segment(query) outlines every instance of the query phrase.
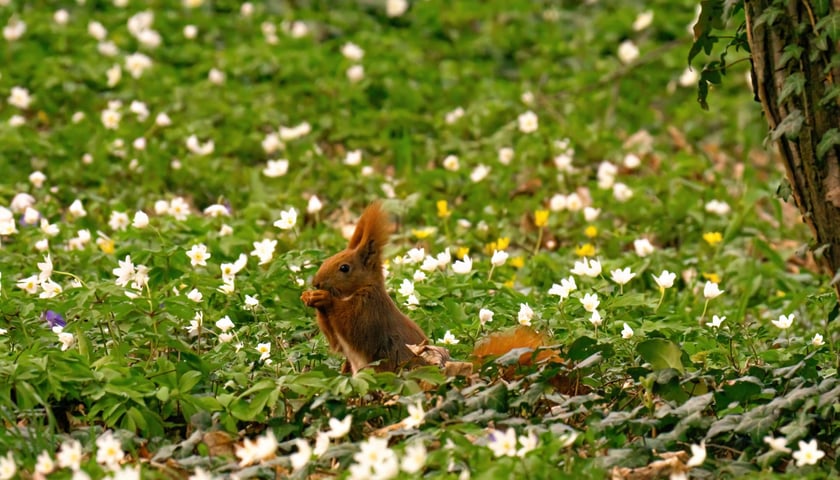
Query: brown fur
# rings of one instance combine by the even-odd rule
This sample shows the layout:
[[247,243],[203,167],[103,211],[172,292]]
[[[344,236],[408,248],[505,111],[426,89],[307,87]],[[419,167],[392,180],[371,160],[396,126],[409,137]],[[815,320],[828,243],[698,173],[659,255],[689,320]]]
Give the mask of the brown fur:
[[[473,356],[479,363],[491,357],[499,357],[517,348],[528,348],[535,351],[539,348],[545,346],[546,341],[544,337],[529,327],[521,326],[516,329],[493,333],[478,343],[473,352]],[[538,363],[548,360],[555,362],[563,362],[554,349],[545,349],[537,352],[527,352],[520,355],[519,365],[528,365],[532,363]]]
[[[400,311],[386,291],[382,269],[382,250],[388,239],[389,221],[380,204],[376,202],[370,205],[361,216],[347,248],[326,260],[315,275],[313,282],[315,289],[303,293],[301,299],[308,306],[316,309],[317,323],[332,349],[344,355],[347,360],[343,370],[355,372],[374,362],[380,362],[375,368],[379,371],[396,371],[416,357],[406,345],[416,345],[427,342],[427,337],[417,325]],[[344,264],[347,271],[341,271]]]

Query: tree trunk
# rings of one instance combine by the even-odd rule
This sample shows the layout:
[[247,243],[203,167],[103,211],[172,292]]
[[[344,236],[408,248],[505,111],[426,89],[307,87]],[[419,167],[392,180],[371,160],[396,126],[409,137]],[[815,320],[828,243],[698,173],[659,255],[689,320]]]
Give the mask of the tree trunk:
[[[815,255],[820,258],[834,281],[840,267],[840,166],[838,152],[840,141],[840,98],[833,89],[840,78],[840,67],[830,64],[831,56],[839,52],[833,36],[820,23],[819,12],[813,11],[813,0],[744,0],[748,41],[751,48],[755,93],[762,106],[771,131],[770,138],[777,142],[794,198],[804,221],[811,228],[815,241]],[[824,7],[823,18],[838,8],[836,0],[835,5]],[[835,291],[840,297],[840,283],[834,282]]]

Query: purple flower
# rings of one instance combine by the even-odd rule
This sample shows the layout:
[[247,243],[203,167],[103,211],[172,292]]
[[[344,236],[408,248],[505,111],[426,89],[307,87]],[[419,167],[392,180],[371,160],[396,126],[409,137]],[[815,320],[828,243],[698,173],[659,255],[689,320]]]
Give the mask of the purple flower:
[[66,326],[66,322],[62,315],[52,310],[47,310],[42,314],[41,318],[47,321],[50,327],[50,328],[58,326],[62,328]]

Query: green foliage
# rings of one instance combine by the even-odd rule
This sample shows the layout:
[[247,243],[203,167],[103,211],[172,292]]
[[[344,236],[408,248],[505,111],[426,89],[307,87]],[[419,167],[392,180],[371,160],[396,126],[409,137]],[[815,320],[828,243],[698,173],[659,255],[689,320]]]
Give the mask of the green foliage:
[[[693,476],[836,475],[834,412],[838,401],[836,304],[827,281],[794,252],[808,232],[775,197],[777,172],[760,161],[765,125],[742,77],[746,47],[743,27],[730,39],[715,33],[738,24],[739,2],[703,1],[699,21],[692,20],[693,2],[411,2],[400,16],[385,13],[401,2],[253,2],[253,12],[243,15],[239,1],[130,3],[123,8],[106,1],[67,5],[67,24],[43,5],[18,1],[0,8],[0,26],[26,21],[23,36],[3,40],[0,92],[0,248],[0,473],[10,457],[22,479],[34,476],[43,451],[53,458],[79,441],[81,469],[98,479],[119,469],[97,458],[112,435],[127,469],[140,464],[144,478],[187,477],[201,468],[221,477],[357,477],[369,450],[401,463],[402,476],[438,478],[602,478],[615,468],[644,468],[665,452],[683,452],[704,441],[709,457],[690,471]],[[387,290],[436,345],[447,344],[454,358],[470,362],[474,344],[490,333],[528,323],[545,336],[544,347],[517,349],[475,365],[471,377],[448,377],[436,366],[396,373],[340,374],[343,359],[331,350],[301,298],[322,260],[347,245],[342,232],[371,200],[380,198],[396,222],[387,253]],[[789,449],[814,439],[827,456],[814,465],[797,465],[791,454],[770,449],[764,436],[786,437]],[[713,85],[719,115],[698,114],[692,89],[698,80],[701,105]],[[112,58],[89,32],[100,21],[119,52]],[[135,51],[149,56],[152,64],[135,79],[125,61]],[[789,116],[772,135],[797,135],[802,114]],[[714,52],[724,49],[696,74],[684,65]],[[406,462],[419,444],[428,451],[416,472]],[[274,226],[292,207],[299,213],[291,229]],[[296,465],[301,439],[318,453]],[[784,85],[788,95],[799,95],[806,87],[800,77]],[[673,285],[661,288],[654,280],[665,270],[676,273]],[[707,280],[725,290],[717,299],[703,297]],[[837,34],[827,19],[815,28],[827,41]],[[421,257],[452,258],[442,266],[422,268]],[[600,260],[599,273],[586,275],[583,256]],[[269,453],[248,460],[246,452],[261,440]],[[820,143],[821,155],[838,142],[835,128]],[[625,267],[636,275],[621,285],[612,272]],[[361,59],[342,51],[350,41],[365,50]],[[121,114],[116,128],[105,128],[103,113]],[[450,263],[472,259],[470,271],[458,274]],[[149,25],[138,30],[143,8],[155,14]],[[796,317],[787,329],[775,325],[783,314]],[[785,61],[795,63],[803,53],[791,46]],[[545,226],[536,227],[537,210],[549,212]],[[533,132],[526,126],[528,110],[539,120]],[[67,322],[61,331],[50,328],[57,314]],[[828,19],[828,2],[811,2]],[[769,12],[761,21],[773,25],[780,13]],[[510,256],[493,267],[494,250]],[[480,318],[482,308],[494,312],[492,323]],[[335,422],[349,417],[346,433]],[[54,476],[70,478],[66,465]],[[597,294],[597,307],[583,298]]]

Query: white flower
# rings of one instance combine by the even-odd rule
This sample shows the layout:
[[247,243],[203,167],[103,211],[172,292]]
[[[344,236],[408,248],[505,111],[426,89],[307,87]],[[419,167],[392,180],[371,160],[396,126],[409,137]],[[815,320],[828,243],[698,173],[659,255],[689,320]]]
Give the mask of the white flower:
[[549,209],[552,211],[561,211],[566,209],[567,205],[567,196],[560,194],[555,194],[550,198],[549,203]]
[[295,439],[295,444],[297,448],[297,451],[289,456],[293,471],[297,471],[305,467],[311,459],[313,454],[312,449],[308,442],[302,439]]
[[583,211],[584,215],[584,219],[588,222],[592,222],[596,220],[600,214],[602,210],[591,207],[585,207]]
[[254,250],[249,254],[258,257],[260,260],[259,265],[263,265],[271,261],[273,257],[273,254],[277,244],[277,240],[265,239],[259,242],[253,242]]
[[218,218],[224,216],[230,216],[230,212],[227,206],[220,204],[213,204],[206,207],[203,211],[204,215],[214,218]]
[[112,432],[108,431],[96,439],[97,450],[96,461],[100,464],[106,464],[112,469],[116,468],[116,467],[124,457],[125,453],[123,452],[121,442],[113,436]]
[[15,477],[17,472],[17,468],[15,460],[12,451],[8,451],[4,457],[0,457],[0,479],[5,480],[10,480]]
[[47,177],[40,171],[35,171],[30,174],[28,178],[30,182],[36,188],[41,188],[46,180]]
[[189,216],[190,212],[190,208],[188,203],[181,197],[174,197],[169,204],[168,212],[167,213],[172,216],[179,221],[184,221]]
[[285,211],[280,212],[280,219],[274,222],[273,226],[284,230],[288,230],[294,228],[297,218],[297,211],[292,207]]
[[75,339],[72,333],[66,332],[62,332],[58,334],[58,338],[61,344],[61,351],[65,351],[71,347],[74,343]]
[[588,293],[581,299],[581,303],[587,312],[595,312],[600,302],[597,293]]
[[409,414],[407,418],[403,420],[403,425],[407,428],[411,429],[416,428],[423,424],[425,420],[425,412],[422,405],[421,401],[418,400],[414,405],[408,405],[407,409]]
[[780,437],[776,438],[770,435],[763,437],[763,442],[767,443],[771,450],[784,453],[788,453],[792,450],[786,446],[788,441],[786,437]]
[[194,288],[187,293],[187,298],[197,303],[202,301],[203,297],[202,293],[198,290],[198,289]]
[[348,434],[352,425],[352,415],[347,415],[344,419],[340,420],[334,418],[330,418],[329,423],[330,430],[326,432],[328,437],[334,439],[338,439],[342,438]]
[[215,322],[216,327],[220,329],[223,332],[227,332],[231,329],[235,327],[235,326],[230,317],[226,315],[220,319]]
[[362,158],[362,150],[352,150],[348,151],[343,161],[345,165],[353,166],[360,165]]
[[277,448],[277,441],[272,431],[268,430],[265,434],[253,440],[249,439],[245,439],[242,446],[237,446],[235,453],[240,459],[239,466],[245,466],[269,459],[274,456]]
[[187,327],[183,327],[186,329],[189,336],[192,337],[199,335],[200,332],[203,325],[203,312],[199,311],[195,314],[194,318]]
[[622,338],[625,339],[629,339],[633,337],[634,333],[633,329],[625,322],[623,324],[623,328],[621,332]]
[[590,260],[584,257],[581,261],[576,261],[572,270],[571,271],[572,274],[582,276],[586,276],[594,278],[600,275],[602,270],[600,262],[596,260]]
[[190,258],[191,266],[206,266],[206,260],[210,258],[211,254],[207,250],[206,245],[200,243],[198,244],[194,244],[185,254]]
[[618,182],[613,185],[613,195],[616,200],[623,203],[630,199],[633,195],[633,191],[629,187],[623,183]]
[[11,127],[19,127],[25,124],[26,123],[26,119],[22,116],[17,114],[15,114],[10,117],[8,122]]
[[471,272],[472,268],[472,261],[469,255],[465,255],[462,260],[456,260],[452,266],[453,272],[460,274],[467,274]]
[[717,200],[712,200],[707,202],[705,206],[705,210],[710,213],[713,213],[722,216],[728,214],[731,210],[730,206],[726,202]]
[[538,438],[536,434],[531,430],[527,435],[522,435],[518,437],[519,443],[523,446],[515,453],[519,457],[524,457],[528,453],[532,451],[537,447],[538,443]]
[[352,83],[356,83],[364,79],[365,74],[363,65],[352,65],[347,69],[346,74],[348,80]]
[[198,34],[198,29],[195,25],[189,24],[184,26],[183,31],[183,36],[187,39],[195,39]]
[[214,149],[214,144],[213,140],[209,140],[203,144],[201,144],[196,135],[190,135],[186,141],[186,145],[189,151],[196,155],[205,156],[213,153]]
[[102,111],[101,116],[101,120],[105,128],[113,130],[118,128],[121,120],[121,113],[118,111],[110,108]]
[[61,446],[56,456],[57,463],[60,468],[69,468],[72,470],[79,470],[82,458],[82,444],[77,440],[74,439],[64,442]]
[[718,284],[710,281],[706,281],[704,288],[704,297],[707,299],[713,299],[725,292],[720,290]]
[[825,344],[824,339],[822,335],[818,333],[816,333],[813,338],[812,337],[811,344],[815,347],[819,347],[824,345]]
[[122,77],[122,70],[120,65],[114,65],[106,71],[107,86],[112,87],[116,86],[120,81]]
[[420,270],[415,270],[412,277],[415,282],[419,282],[424,281],[427,277],[426,273],[424,271]]
[[420,472],[424,467],[426,462],[427,454],[426,448],[421,441],[417,441],[406,447],[401,464],[401,469],[408,474]]
[[259,306],[259,302],[256,296],[252,296],[246,294],[244,300],[244,304],[243,308],[249,310],[253,311]]
[[447,155],[444,159],[442,163],[443,167],[449,171],[457,171],[460,167],[459,158],[455,155]]
[[607,161],[602,161],[599,165],[597,173],[598,183],[598,187],[601,189],[607,189],[612,188],[615,182],[615,176],[617,175],[618,171],[617,167],[613,164]]
[[267,160],[267,166],[262,171],[265,176],[273,178],[278,177],[284,176],[288,171],[289,161],[285,159],[280,159],[278,160]]
[[491,260],[491,264],[495,267],[499,267],[505,264],[506,260],[509,258],[509,254],[502,250],[503,251],[494,250]]
[[439,339],[438,342],[447,345],[451,345],[458,344],[459,340],[450,332],[452,331],[447,330],[444,335],[444,337]]
[[535,132],[538,128],[538,116],[531,110],[519,115],[517,121],[519,130],[523,133],[531,133]]
[[364,50],[357,45],[351,42],[347,42],[342,46],[341,51],[342,55],[346,58],[355,61],[360,61],[364,56]]
[[42,289],[42,293],[38,297],[44,299],[53,298],[59,294],[63,291],[62,287],[57,283],[50,279],[46,279],[39,284]]
[[408,262],[413,264],[418,263],[424,260],[425,256],[425,250],[422,248],[411,248],[406,254],[404,258]]
[[9,104],[18,108],[24,110],[28,108],[32,100],[32,98],[29,93],[28,89],[21,87],[12,87],[10,95],[7,100]]
[[135,53],[127,56],[125,59],[125,67],[129,72],[133,78],[140,78],[145,70],[152,66],[152,60],[146,55],[142,53]]
[[712,320],[711,322],[706,322],[706,326],[713,328],[719,328],[722,324],[723,320],[724,322],[727,316],[723,316],[713,315]]
[[218,337],[219,341],[222,343],[226,343],[231,341],[234,337],[234,335],[229,333],[220,333]]
[[47,254],[44,258],[44,262],[39,262],[36,264],[40,272],[38,277],[39,281],[43,281],[47,280],[51,277],[53,270],[53,265],[50,254]]
[[407,0],[386,0],[386,15],[389,17],[398,17],[404,14],[408,8],[409,4]]
[[45,450],[38,455],[35,467],[35,471],[37,474],[46,475],[52,472],[55,468],[55,463],[48,452]]
[[771,321],[772,324],[781,329],[786,329],[791,326],[793,322],[795,317],[794,313],[789,314],[788,316],[784,315],[780,315],[779,319]]
[[398,288],[398,293],[403,296],[408,296],[414,293],[415,291],[414,283],[410,280],[404,279],[401,284],[399,290]]
[[653,278],[656,284],[662,289],[672,288],[675,279],[677,275],[664,269],[658,277],[654,275]]
[[634,278],[636,274],[631,272],[630,268],[628,267],[622,269],[616,269],[611,271],[611,279],[615,282],[620,285],[624,285]]
[[517,318],[520,325],[527,326],[531,326],[531,321],[535,314],[532,308],[526,303],[521,303]]
[[432,271],[437,270],[440,266],[439,261],[434,257],[428,254],[425,258],[420,268],[425,271]]
[[694,69],[690,67],[687,67],[680,76],[678,80],[679,85],[683,87],[691,87],[696,86],[699,80],[699,73]]
[[112,57],[116,56],[119,52],[119,50],[115,43],[110,41],[102,41],[97,44],[97,51],[102,55],[106,57]]
[[314,214],[320,211],[324,207],[321,201],[316,195],[312,195],[308,200],[307,209],[308,214]]
[[497,430],[493,430],[488,437],[488,441],[487,445],[493,452],[496,457],[505,456],[516,456],[517,452],[517,439],[515,430],[512,427],[503,432]]
[[446,124],[453,124],[465,115],[465,110],[460,106],[449,112],[447,112],[444,118]]
[[481,325],[485,325],[493,321],[494,312],[491,310],[485,308],[481,308],[479,312],[479,318]]
[[654,14],[653,10],[648,10],[638,14],[632,26],[634,31],[641,31],[645,29],[650,26],[653,20]]
[[573,276],[569,276],[568,278],[562,279],[560,284],[553,284],[547,293],[550,295],[556,295],[561,297],[561,300],[565,299],[569,297],[571,292],[577,289],[576,283]]
[[208,75],[208,80],[212,83],[216,85],[220,85],[224,83],[225,79],[225,73],[217,68],[210,68]]
[[509,147],[502,147],[498,152],[498,160],[501,164],[505,165],[509,165],[513,159],[515,154],[514,150]]
[[214,480],[215,478],[210,472],[200,467],[196,467],[193,474],[189,476],[187,480]]
[[265,360],[269,358],[271,349],[271,343],[268,342],[264,343],[259,343],[256,348],[258,353],[260,353],[260,360]]
[[[3,28],[3,35],[6,40],[10,42],[14,41],[18,39],[25,33],[26,29],[26,23],[13,16],[9,20],[8,24]],[[5,5],[9,3],[9,0],[5,0],[3,4]]]
[[470,174],[470,179],[475,183],[482,181],[490,172],[490,167],[483,164],[478,164]]
[[160,127],[165,127],[171,125],[172,122],[170,118],[167,113],[163,112],[161,112],[156,116],[155,120],[155,124]]
[[352,456],[357,463],[350,467],[350,478],[389,479],[394,477],[398,474],[399,465],[396,454],[387,446],[388,440],[383,438],[371,437],[359,444],[361,450]]
[[633,243],[636,254],[640,257],[644,257],[652,254],[655,250],[654,246],[651,243],[647,238],[636,239]]
[[596,327],[600,326],[603,322],[603,320],[600,313],[596,310],[594,310],[589,320],[591,324]]
[[622,162],[625,168],[633,170],[637,168],[641,165],[641,161],[639,157],[632,153],[630,153],[624,156],[623,162]]
[[692,454],[691,458],[687,461],[686,466],[690,467],[696,467],[701,465],[705,462],[707,454],[704,440],[699,445],[693,444],[690,445],[691,452]]
[[637,46],[630,40],[625,40],[619,45],[618,50],[618,56],[620,61],[625,64],[628,64],[634,61],[639,55],[639,50]]

